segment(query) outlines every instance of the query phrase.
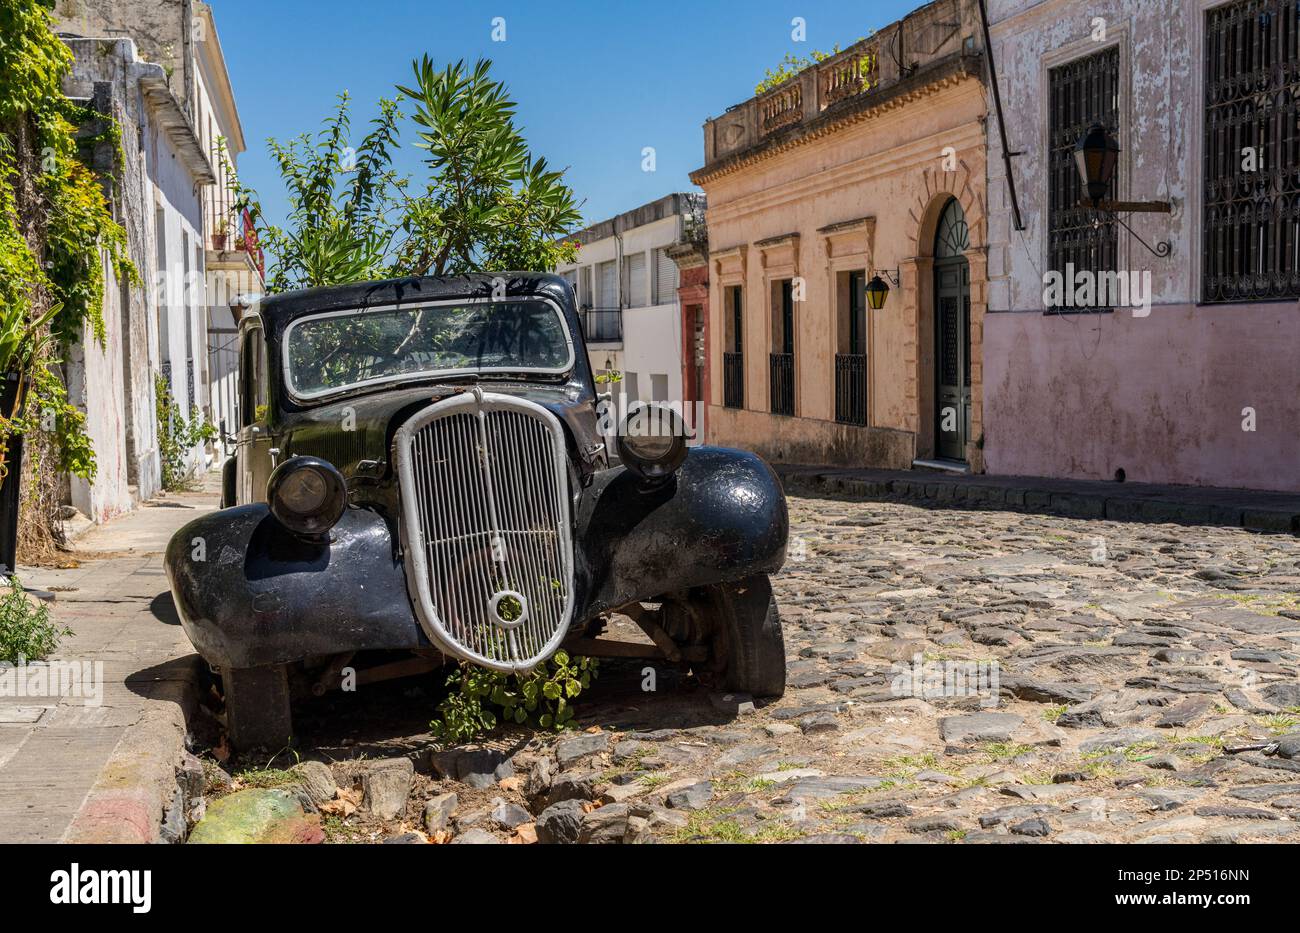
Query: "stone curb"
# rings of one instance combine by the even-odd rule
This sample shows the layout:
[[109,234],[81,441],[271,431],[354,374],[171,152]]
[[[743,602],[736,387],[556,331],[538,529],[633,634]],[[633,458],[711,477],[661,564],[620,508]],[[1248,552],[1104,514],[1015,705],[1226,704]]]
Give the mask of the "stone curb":
[[807,468],[774,466],[787,490],[868,499],[917,499],[979,507],[1000,508],[1057,514],[1068,517],[1156,523],[1237,527],[1256,532],[1300,534],[1300,513],[1290,508],[1257,507],[1246,504],[1200,502],[1182,498],[1146,494],[1124,495],[1109,491],[1067,491],[1031,485],[1010,485],[1005,481],[984,484],[977,478],[948,479],[941,475],[916,474],[915,478],[901,479],[855,477],[851,471],[819,471]]
[[171,695],[150,702],[140,719],[126,730],[77,813],[61,837],[60,842],[77,844],[152,843],[162,841],[161,831],[166,811],[172,804],[178,789],[177,769],[184,753],[187,725],[198,706],[200,661],[196,654],[189,659],[184,676],[175,681]]

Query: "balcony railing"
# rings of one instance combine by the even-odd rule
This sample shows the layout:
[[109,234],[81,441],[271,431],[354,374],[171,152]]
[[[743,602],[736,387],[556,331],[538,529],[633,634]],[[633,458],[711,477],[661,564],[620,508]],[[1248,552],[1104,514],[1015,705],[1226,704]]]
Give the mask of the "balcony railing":
[[773,414],[793,416],[795,412],[794,363],[793,354],[780,354],[772,353],[770,357],[770,396],[771,410]]
[[759,99],[762,132],[765,136],[782,128],[801,122],[803,118],[802,97],[802,88],[798,82],[787,81]]
[[854,425],[865,426],[867,422],[867,409],[866,356],[858,354],[837,354],[835,358],[835,383],[836,417],[837,422]]
[[888,99],[906,81],[944,68],[979,78],[982,74],[977,58],[983,47],[978,34],[976,0],[935,0],[846,49],[804,69],[781,84],[734,106],[705,124],[705,171],[716,162],[765,143],[768,138],[819,119],[829,108],[840,108],[846,101]]
[[583,316],[584,335],[588,343],[614,343],[621,342],[623,338],[622,321],[622,310],[618,308],[589,308],[584,311]]
[[724,407],[740,409],[744,407],[744,382],[743,353],[737,352],[724,352],[723,356],[724,368]]

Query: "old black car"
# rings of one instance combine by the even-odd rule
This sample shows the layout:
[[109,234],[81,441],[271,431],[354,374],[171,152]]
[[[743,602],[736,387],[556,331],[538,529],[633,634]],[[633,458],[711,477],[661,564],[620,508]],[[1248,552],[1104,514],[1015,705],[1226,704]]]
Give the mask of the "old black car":
[[[751,452],[688,445],[686,423],[671,410],[646,406],[620,418],[611,437],[599,422],[608,415],[588,362],[572,290],[563,279],[546,274],[512,274],[445,278],[410,278],[299,291],[265,298],[241,319],[240,412],[236,454],[225,466],[222,509],[185,525],[168,545],[166,565],[176,606],[189,639],[221,679],[231,740],[242,746],[282,744],[291,737],[290,697],[337,687],[340,673],[359,652],[411,651],[433,665],[450,658],[507,671],[527,671],[565,646],[579,654],[643,655],[687,667],[718,688],[770,697],[784,689],[785,661],[780,621],[767,576],[784,563],[788,518],[781,486],[770,468]],[[599,638],[602,621],[615,610],[634,620],[654,642],[634,648]]]

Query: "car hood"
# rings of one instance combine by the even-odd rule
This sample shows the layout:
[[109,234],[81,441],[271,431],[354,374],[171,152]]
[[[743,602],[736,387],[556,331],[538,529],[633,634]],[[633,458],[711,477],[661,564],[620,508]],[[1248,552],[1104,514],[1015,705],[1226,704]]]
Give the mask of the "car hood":
[[[376,477],[387,472],[393,434],[401,424],[429,405],[468,389],[467,383],[448,385],[425,385],[347,397],[287,416],[281,432],[283,456],[304,455],[318,456],[334,464],[347,478],[359,473]],[[572,384],[552,385],[495,380],[478,383],[485,391],[528,399],[548,409],[560,419],[580,459],[589,459],[585,453],[601,441],[596,431],[595,398],[575,390]]]

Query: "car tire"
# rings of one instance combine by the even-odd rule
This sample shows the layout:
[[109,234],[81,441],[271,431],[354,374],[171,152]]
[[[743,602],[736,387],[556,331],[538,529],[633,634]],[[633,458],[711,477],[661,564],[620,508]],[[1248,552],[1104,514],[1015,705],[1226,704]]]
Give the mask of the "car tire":
[[735,583],[720,584],[710,588],[711,602],[719,627],[714,639],[715,649],[724,652],[722,678],[727,690],[746,693],[756,697],[779,697],[785,692],[786,658],[780,618],[768,575],[759,574]]
[[258,748],[278,750],[290,745],[292,737],[292,719],[287,671],[284,665],[224,670],[222,676],[226,713],[227,732],[231,743],[235,748],[243,751]]

